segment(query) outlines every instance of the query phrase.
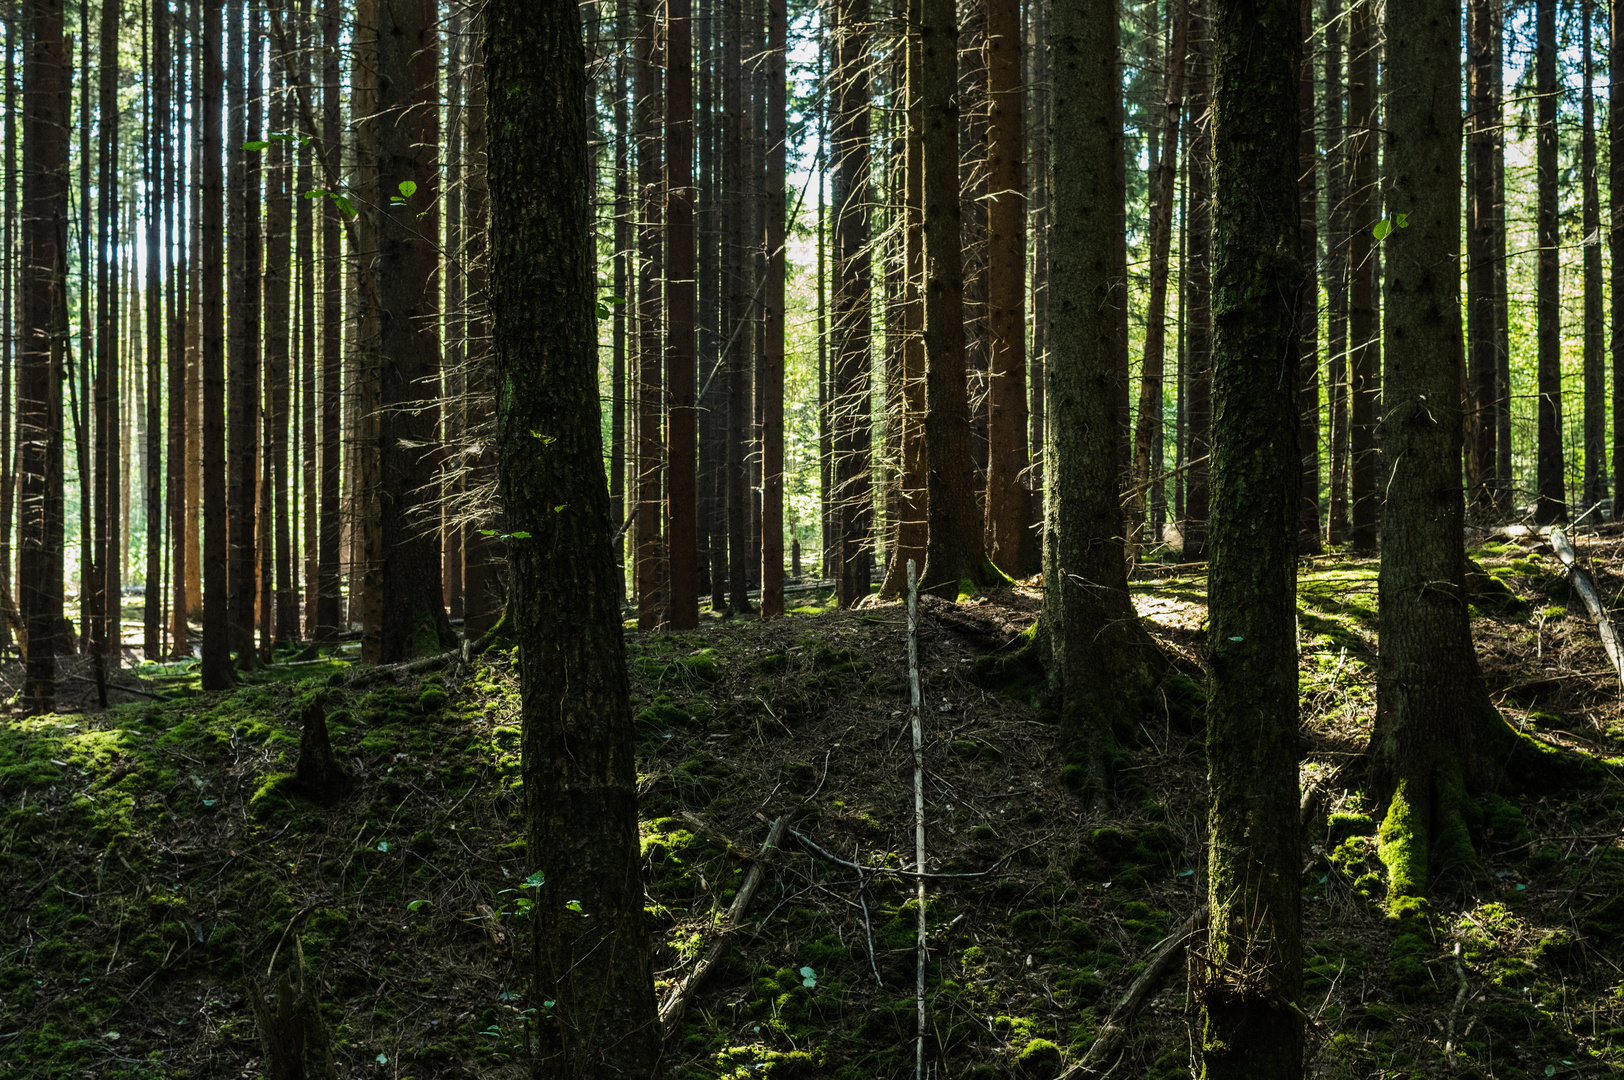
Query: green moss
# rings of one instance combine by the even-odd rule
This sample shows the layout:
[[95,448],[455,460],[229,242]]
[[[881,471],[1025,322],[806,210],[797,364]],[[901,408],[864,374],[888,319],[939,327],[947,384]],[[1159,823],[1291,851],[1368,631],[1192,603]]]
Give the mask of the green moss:
[[1037,1038],[1030,1041],[1016,1057],[1016,1067],[1022,1076],[1036,1080],[1051,1080],[1061,1072],[1064,1061],[1063,1054],[1059,1046],[1047,1039]]
[[1403,898],[1420,896],[1425,888],[1427,868],[1427,838],[1423,830],[1417,828],[1417,820],[1407,799],[1407,781],[1401,781],[1378,831],[1377,853],[1388,872],[1388,891],[1391,905]]
[[1373,820],[1368,814],[1339,812],[1330,814],[1327,820],[1327,845],[1334,847],[1341,844],[1350,837],[1370,835],[1373,830]]

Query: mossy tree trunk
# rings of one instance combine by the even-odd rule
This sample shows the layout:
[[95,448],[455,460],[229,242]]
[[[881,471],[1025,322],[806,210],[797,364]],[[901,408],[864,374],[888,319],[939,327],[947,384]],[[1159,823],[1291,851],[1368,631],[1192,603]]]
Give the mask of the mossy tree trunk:
[[1299,341],[1293,308],[1302,279],[1297,178],[1301,35],[1298,0],[1217,0],[1213,23],[1213,412],[1208,731],[1209,929],[1198,966],[1195,993],[1202,1005],[1204,1076],[1211,1080],[1296,1078],[1302,1076],[1302,968],[1297,767],[1298,763],[1295,585],[1300,469],[1296,384]]
[[1379,584],[1381,618],[1377,716],[1370,754],[1374,790],[1387,809],[1380,852],[1390,871],[1390,905],[1400,912],[1425,889],[1429,876],[1472,863],[1471,828],[1477,809],[1472,793],[1497,787],[1515,760],[1519,772],[1539,776],[1547,760],[1536,744],[1518,737],[1492,707],[1473,648],[1464,580],[1461,387],[1464,352],[1460,314],[1459,254],[1461,114],[1458,108],[1460,12],[1451,0],[1418,1],[1388,8],[1387,38],[1393,82],[1411,89],[1390,99],[1387,142],[1395,212],[1406,214],[1407,226],[1388,235],[1386,348],[1388,359],[1382,447],[1389,474],[1381,480],[1387,493]]
[[1083,769],[1082,793],[1097,802],[1106,795],[1115,745],[1112,720],[1130,718],[1152,689],[1153,644],[1137,620],[1128,592],[1117,473],[1119,428],[1115,404],[1116,313],[1112,305],[1112,231],[1116,216],[1104,210],[1124,199],[1115,162],[1122,154],[1122,131],[1115,112],[1118,13],[1116,0],[1056,0],[1053,6],[1052,220],[1050,228],[1050,364],[1046,387],[1049,430],[1044,552],[1045,618],[1051,648],[1053,681],[1060,703],[1062,745],[1069,760]]
[[650,1077],[661,1051],[639,869],[632,723],[599,421],[584,46],[578,7],[568,0],[495,0],[485,8],[488,102],[492,333],[502,434],[498,445],[499,475],[507,522],[515,534],[509,552],[524,720],[522,755],[530,868],[546,875],[537,895],[531,1003],[540,1013],[537,1077]]

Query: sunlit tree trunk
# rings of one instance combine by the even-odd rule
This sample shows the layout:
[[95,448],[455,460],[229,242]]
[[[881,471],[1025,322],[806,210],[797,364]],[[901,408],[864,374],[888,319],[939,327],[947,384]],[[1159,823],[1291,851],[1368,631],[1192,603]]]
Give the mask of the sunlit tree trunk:
[[1380,347],[1377,318],[1376,265],[1373,230],[1376,223],[1376,149],[1375,114],[1376,50],[1371,3],[1362,1],[1349,6],[1348,71],[1348,171],[1347,220],[1350,447],[1351,527],[1348,539],[1358,551],[1375,550],[1378,512],[1376,482],[1375,411],[1380,384]]
[[760,391],[763,413],[761,436],[762,483],[760,600],[763,619],[784,615],[784,413],[786,293],[785,200],[785,173],[787,146],[786,100],[787,32],[786,0],[767,0],[765,166],[765,226],[763,238],[766,278],[763,288],[764,347],[761,367],[765,377]]
[[1535,522],[1543,524],[1566,521],[1565,463],[1563,451],[1561,367],[1561,288],[1558,169],[1556,0],[1537,0],[1535,7],[1535,51],[1537,215],[1537,413],[1538,417]]
[[1212,225],[1211,118],[1212,76],[1211,23],[1207,0],[1192,0],[1190,34],[1191,44],[1190,109],[1195,121],[1188,178],[1187,276],[1186,365],[1189,384],[1186,396],[1188,425],[1186,463],[1187,468],[1185,516],[1182,525],[1182,557],[1187,563],[1206,559],[1209,523],[1210,471],[1208,460],[1211,434],[1211,368],[1210,251]]
[[1607,496],[1605,324],[1603,310],[1602,254],[1593,89],[1592,81],[1591,0],[1581,0],[1583,77],[1581,121],[1581,166],[1583,254],[1584,489],[1581,512],[1588,512]]

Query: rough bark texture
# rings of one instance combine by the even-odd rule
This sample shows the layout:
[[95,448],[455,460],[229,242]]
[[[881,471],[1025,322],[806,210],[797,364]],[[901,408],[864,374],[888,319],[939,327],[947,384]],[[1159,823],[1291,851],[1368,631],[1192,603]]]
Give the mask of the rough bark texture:
[[785,207],[787,14],[786,0],[767,0],[766,78],[767,82],[763,244],[765,263],[761,400],[761,545],[760,594],[762,618],[784,615],[784,403],[786,294]]
[[1600,219],[1592,68],[1591,1],[1582,3],[1582,100],[1581,167],[1583,255],[1583,353],[1584,393],[1583,404],[1584,482],[1580,513],[1594,508],[1607,495],[1606,420],[1606,371]]
[[1496,131],[1500,122],[1499,103],[1491,93],[1491,10],[1498,0],[1470,0],[1468,7],[1466,82],[1467,101],[1466,138],[1466,205],[1468,361],[1465,466],[1468,505],[1476,519],[1488,519],[1494,514],[1496,342],[1494,291],[1493,236],[1495,226],[1493,168]]
[[1380,363],[1375,284],[1376,264],[1374,242],[1376,183],[1376,137],[1374,118],[1376,64],[1372,14],[1368,3],[1350,5],[1348,49],[1348,133],[1348,297],[1351,525],[1349,541],[1358,550],[1369,551],[1375,548],[1377,521],[1375,406],[1379,391]]
[[[227,470],[229,629],[231,646],[242,669],[255,667],[254,626],[257,586],[256,516],[259,446],[259,348],[257,319],[250,314],[257,309],[258,281],[250,272],[250,250],[257,265],[258,199],[249,197],[250,156],[244,148],[248,129],[245,21],[250,17],[247,8],[230,5],[226,7],[227,29],[226,206],[227,226],[226,338],[227,342],[226,420],[229,454],[224,463]],[[205,469],[217,461],[206,454]],[[251,230],[248,205],[254,206]],[[256,303],[250,303],[250,280]],[[213,280],[205,275],[205,291]]]
[[870,479],[871,416],[870,391],[870,314],[871,258],[869,249],[870,151],[869,6],[867,0],[837,0],[833,105],[834,210],[833,381],[830,408],[832,413],[838,580],[835,584],[840,605],[848,607],[869,593],[872,552],[872,487]]
[[960,226],[956,14],[953,0],[923,0],[921,11],[921,108],[923,117],[926,410],[923,423],[927,469],[927,552],[919,590],[951,599],[983,582],[982,527],[977,511],[965,371],[965,308]]
[[538,1024],[537,1076],[567,1079],[652,1076],[660,1048],[638,855],[634,741],[603,465],[598,400],[583,43],[577,6],[567,0],[495,0],[485,8],[491,212],[491,307],[500,417],[499,473],[509,526],[531,535],[510,545],[524,725],[523,762],[529,863],[546,881],[538,888],[532,995],[551,1014]]
[[1150,641],[1137,620],[1129,597],[1118,498],[1118,430],[1114,413],[1117,315],[1112,305],[1114,215],[1102,210],[1124,198],[1114,160],[1121,158],[1122,132],[1114,117],[1117,7],[1115,0],[1055,0],[1051,49],[1053,88],[1050,254],[1050,363],[1047,383],[1049,431],[1044,554],[1045,622],[1051,653],[1051,678],[1060,705],[1062,743],[1070,763],[1080,770],[1075,787],[1098,804],[1107,796],[1116,750],[1112,724],[1132,718],[1151,689]]
[[63,528],[61,517],[62,444],[60,371],[53,339],[57,291],[66,287],[58,268],[65,262],[61,248],[66,236],[68,158],[63,15],[62,0],[32,0],[29,9],[31,35],[24,52],[23,191],[22,265],[25,271],[21,308],[21,348],[18,374],[19,504],[19,607],[27,629],[24,703],[31,714],[55,711],[57,630],[62,620]]
[[[1624,415],[1624,198],[1612,194],[1609,206],[1610,297],[1611,317],[1610,329],[1613,430],[1612,434],[1613,520],[1619,520],[1624,511],[1624,424],[1619,421]],[[1609,166],[1609,192],[1624,194],[1624,78],[1610,78],[1608,96]],[[1610,73],[1622,70],[1618,65],[1624,62],[1624,52],[1617,48],[1620,36],[1616,29],[1624,25],[1624,0],[1612,0],[1610,7],[1608,63]]]
[[1025,150],[1019,3],[995,0],[987,5],[986,56],[988,111],[987,134],[987,334],[989,386],[987,491],[985,525],[985,547],[994,564],[1012,576],[1023,577],[1037,570],[1041,554],[1033,519],[1028,480],[1027,428],[1028,424],[1025,331],[1025,249],[1026,245]]
[[1383,453],[1390,471],[1379,583],[1381,619],[1377,717],[1371,743],[1372,786],[1386,811],[1380,851],[1390,870],[1390,906],[1398,913],[1425,888],[1430,874],[1456,869],[1473,856],[1469,831],[1477,811],[1471,794],[1498,786],[1510,759],[1529,749],[1498,716],[1485,689],[1471,638],[1462,539],[1464,504],[1461,481],[1462,417],[1457,405],[1463,364],[1458,267],[1460,113],[1452,105],[1458,98],[1459,9],[1447,0],[1388,7],[1387,30],[1394,85],[1409,88],[1389,103],[1387,154],[1395,199],[1411,207],[1408,227],[1389,236],[1386,280],[1388,387],[1383,424]]
[[1287,1007],[1300,1001],[1302,972],[1295,599],[1299,483],[1296,300],[1302,279],[1297,181],[1301,35],[1298,0],[1219,0],[1214,5],[1213,457],[1209,641],[1211,668],[1207,721],[1210,922],[1205,947],[1197,958],[1194,996],[1202,1003],[1204,1076],[1210,1080],[1282,1080],[1303,1075],[1303,1030],[1300,1015]]
[[1345,33],[1340,0],[1325,0],[1325,38],[1324,113],[1326,156],[1325,164],[1329,230],[1325,250],[1324,272],[1327,284],[1328,313],[1327,414],[1329,425],[1329,494],[1327,512],[1327,540],[1334,546],[1342,543],[1348,531],[1348,397],[1347,184],[1346,152],[1344,143],[1343,38]]
[[[1317,555],[1322,549],[1319,496],[1320,466],[1320,399],[1318,367],[1319,296],[1319,267],[1317,159],[1315,131],[1315,83],[1312,64],[1305,59],[1300,65],[1298,171],[1300,250],[1304,272],[1296,302],[1299,362],[1298,385],[1299,453],[1302,465],[1299,500],[1298,553],[1304,555]],[[1306,45],[1312,41],[1314,0],[1300,0],[1300,38]]]
[[222,228],[223,182],[219,150],[221,146],[221,99],[224,77],[221,61],[221,8],[212,4],[203,4],[202,87],[200,146],[210,148],[201,155],[199,226],[201,248],[198,297],[200,396],[200,452],[202,517],[201,568],[203,615],[200,673],[202,686],[205,691],[225,690],[232,684],[228,613],[228,532],[225,457],[224,317],[220,285],[224,259]]
[[693,162],[694,128],[691,0],[671,0],[667,25],[666,164],[666,369],[668,392],[666,413],[668,462],[665,513],[667,525],[669,624],[672,630],[692,629],[698,625],[696,424],[695,420],[696,316]]
[[1189,155],[1186,300],[1188,305],[1186,340],[1186,373],[1190,382],[1186,395],[1187,431],[1185,516],[1181,524],[1183,560],[1190,562],[1206,559],[1210,500],[1211,368],[1210,265],[1212,179],[1210,109],[1212,84],[1209,0],[1191,0],[1190,111],[1195,120]]
[[[341,601],[339,570],[341,534],[341,394],[343,307],[341,226],[339,209],[331,200],[321,200],[321,268],[322,286],[320,351],[321,381],[320,414],[320,514],[314,637],[329,640],[340,631]],[[339,0],[324,0],[322,19],[323,139],[331,155],[342,145],[338,40],[339,36]]]
[[657,51],[658,26],[655,0],[637,0],[636,35],[634,41],[634,126],[636,130],[636,181],[638,189],[637,278],[636,447],[635,495],[638,513],[633,527],[635,579],[639,630],[653,630],[667,622],[666,575],[662,531],[664,508],[662,492],[665,459],[660,284],[663,256],[661,221],[661,90]]
[[1536,148],[1538,245],[1537,266],[1537,294],[1538,420],[1535,521],[1544,524],[1567,520],[1562,432],[1560,250],[1558,169],[1556,0],[1538,0],[1536,4],[1535,78],[1537,101]]
[[379,302],[379,411],[376,421],[380,484],[381,604],[377,662],[388,663],[450,647],[456,640],[445,611],[440,586],[437,517],[426,512],[439,459],[437,440],[440,359],[437,323],[439,304],[438,206],[440,199],[437,92],[437,9],[431,0],[378,0],[376,158],[381,204],[369,210],[378,217]]

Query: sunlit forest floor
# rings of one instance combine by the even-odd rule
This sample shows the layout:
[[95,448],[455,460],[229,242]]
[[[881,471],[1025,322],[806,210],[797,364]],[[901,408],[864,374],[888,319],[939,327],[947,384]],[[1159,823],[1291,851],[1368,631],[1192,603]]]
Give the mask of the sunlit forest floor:
[[[250,1077],[266,1073],[250,998],[302,964],[316,986],[341,1077],[518,1077],[538,1003],[527,998],[517,689],[501,644],[468,665],[374,675],[332,656],[253,674],[232,694],[198,696],[185,667],[142,668],[144,697],[108,711],[6,721],[0,741],[0,1077]],[[914,1073],[916,922],[912,880],[887,871],[913,868],[913,772],[904,609],[894,604],[833,613],[823,595],[801,594],[805,606],[776,623],[710,619],[695,633],[628,636],[638,732],[643,854],[660,995],[682,980],[707,949],[771,820],[789,814],[794,828],[670,1049],[671,1077],[906,1077]],[[1032,587],[921,608],[927,868],[927,881],[927,1076],[1050,1078],[1081,1057],[1158,946],[1194,913],[1202,891],[1205,790],[1199,693],[1206,583],[1196,568],[1146,568],[1135,579],[1136,600],[1170,659],[1160,716],[1123,718],[1117,733],[1131,755],[1108,814],[1090,812],[1069,789],[1031,669],[1014,658],[1040,604]],[[1303,563],[1300,590],[1303,786],[1316,792],[1302,855],[1311,1075],[1325,1078],[1609,1076],[1624,1069],[1624,784],[1485,799],[1476,837],[1484,861],[1440,884],[1424,935],[1401,934],[1381,908],[1385,885],[1355,761],[1370,732],[1377,636],[1375,562],[1335,555]],[[1532,539],[1480,542],[1476,636],[1495,699],[1512,722],[1575,751],[1616,758],[1624,751],[1619,685],[1557,560]],[[1101,1072],[1162,1080],[1190,1075],[1196,1034],[1181,958],[1159,979]],[[293,782],[302,708],[317,699],[356,788],[328,806],[306,800]],[[1624,543],[1592,536],[1579,544],[1610,603],[1624,608]]]

